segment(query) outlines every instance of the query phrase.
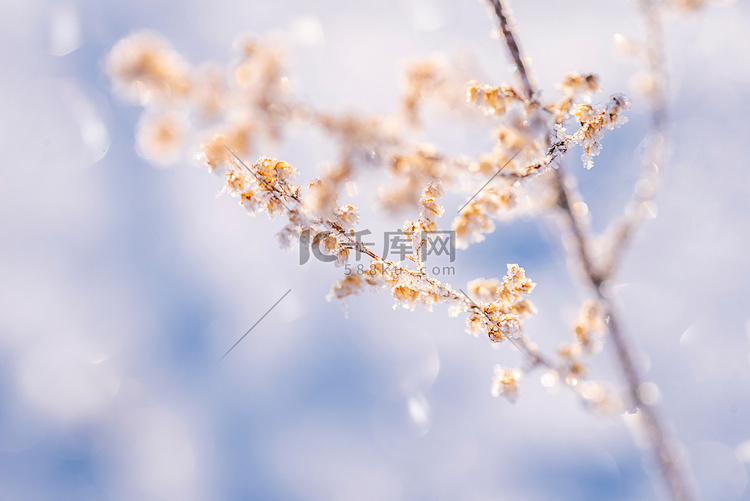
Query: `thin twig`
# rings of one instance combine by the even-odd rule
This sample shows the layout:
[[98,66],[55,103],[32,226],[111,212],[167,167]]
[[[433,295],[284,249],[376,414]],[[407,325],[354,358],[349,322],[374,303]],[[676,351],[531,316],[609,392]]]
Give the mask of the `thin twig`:
[[260,319],[256,321],[250,329],[249,329],[229,348],[219,360],[218,362],[221,362],[241,341],[262,321],[292,290],[291,287],[280,299],[263,314]]
[[644,427],[661,472],[669,490],[670,496],[674,501],[688,501],[697,499],[693,493],[688,478],[682,468],[668,437],[668,434],[655,408],[642,400],[639,390],[644,381],[634,362],[631,343],[621,329],[619,318],[611,299],[605,292],[601,278],[597,272],[588,250],[589,244],[588,234],[582,226],[572,207],[562,168],[561,166],[555,173],[555,180],[560,197],[560,208],[569,225],[570,232],[573,237],[576,253],[585,273],[586,279],[594,291],[602,307],[619,365],[628,390],[628,394],[633,404],[642,414]]
[[645,148],[643,154],[641,172],[632,197],[623,216],[610,226],[612,242],[603,263],[603,273],[609,278],[617,271],[623,256],[635,233],[649,213],[649,205],[655,194],[665,157],[668,122],[667,99],[667,80],[666,57],[664,51],[662,20],[660,8],[653,0],[640,0],[639,5],[645,25],[646,64],[651,81],[651,88],[648,94],[651,112],[651,126],[644,142]]
[[594,263],[591,254],[587,228],[584,227],[581,219],[577,217],[572,208],[574,204],[572,197],[579,198],[578,193],[571,193],[572,189],[566,181],[566,177],[562,165],[553,171],[554,184],[557,195],[557,202],[559,207],[563,212],[569,223],[568,229],[573,238],[578,262],[582,266],[586,280],[590,281],[597,290],[603,281]]
[[526,145],[525,144],[515,152],[502,166],[487,182],[472,195],[469,199],[457,212],[460,214],[463,209],[485,188],[496,178],[502,171],[523,149]]
[[522,59],[521,52],[513,32],[512,21],[508,7],[505,5],[503,0],[489,0],[498,18],[501,30],[504,36],[506,44],[509,50],[518,72],[525,90],[526,97],[529,101],[533,100],[534,94],[534,89],[531,83],[524,63]]

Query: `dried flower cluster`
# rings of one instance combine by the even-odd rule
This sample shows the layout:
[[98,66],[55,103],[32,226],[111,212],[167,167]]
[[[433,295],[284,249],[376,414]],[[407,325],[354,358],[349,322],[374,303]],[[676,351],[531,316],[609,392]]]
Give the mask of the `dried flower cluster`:
[[581,94],[587,96],[599,90],[600,86],[599,77],[594,74],[583,75],[578,73],[568,73],[565,77],[561,85],[561,89],[568,98],[572,98],[577,95]]
[[479,107],[489,114],[501,115],[506,113],[512,104],[517,103],[524,103],[524,99],[511,87],[507,85],[503,85],[498,87],[493,87],[489,85],[482,85],[475,82],[471,82],[468,87],[467,94],[467,101]]
[[611,130],[628,121],[623,112],[630,107],[630,102],[624,95],[614,95],[605,106],[593,107],[587,104],[582,104],[577,106],[574,113],[581,126],[570,138],[570,141],[581,145],[585,151],[582,157],[585,169],[590,169],[593,165],[593,157],[599,154],[601,150],[601,140],[606,130]]
[[113,48],[107,60],[106,71],[112,76],[117,76],[112,80],[116,90],[131,99],[136,100],[144,106],[151,106],[158,102],[169,102],[187,98],[193,87],[190,75],[191,69],[179,54],[175,52],[163,38],[156,34],[148,32],[140,32],[117,43]]
[[488,188],[484,190],[461,211],[460,216],[455,219],[451,228],[456,232],[458,248],[466,249],[469,244],[484,241],[485,235],[494,231],[495,227],[492,217],[497,218],[503,211],[507,212],[514,208],[517,202],[516,194],[510,187],[506,187],[500,194],[495,188]]
[[[248,166],[226,149],[234,160],[221,165],[226,177],[225,191],[237,198],[248,213],[266,212],[269,216],[285,215],[288,222],[278,234],[282,247],[287,247],[293,242],[314,235],[313,240],[305,243],[318,246],[340,266],[348,262],[352,252],[363,253],[370,258],[369,266],[360,273],[352,273],[332,286],[330,297],[340,299],[359,294],[367,288],[388,288],[399,306],[412,310],[419,304],[429,311],[436,303],[446,303],[452,316],[466,311],[468,329],[473,335],[486,334],[492,342],[500,342],[506,337],[517,337],[521,334],[522,319],[534,313],[534,307],[525,297],[535,287],[518,265],[508,265],[508,271],[492,300],[478,305],[449,286],[429,276],[419,267],[419,249],[422,245],[423,233],[437,229],[436,219],[444,210],[435,200],[443,193],[440,185],[432,182],[425,188],[421,201],[421,211],[417,221],[406,221],[404,225],[405,233],[411,234],[415,242],[412,260],[417,266],[412,268],[381,258],[354,237],[354,229],[359,219],[356,209],[350,205],[336,206],[336,198],[325,197],[329,206],[322,211],[320,201],[313,202],[314,209],[307,201],[311,192],[313,199],[318,200],[322,181],[318,179],[311,182],[306,193],[290,181],[297,175],[297,171],[288,163],[265,157],[260,158],[254,165]],[[215,164],[218,159],[211,156],[214,151],[209,142],[201,156],[207,164]]]
[[523,376],[519,369],[506,369],[499,365],[495,365],[494,374],[491,390],[491,394],[496,397],[501,395],[505,396],[511,400],[515,400],[518,393],[518,384]]
[[[419,106],[428,97],[440,99],[461,93],[444,64],[433,60],[412,64],[407,70],[407,84],[401,106],[405,119],[330,115],[298,101],[291,92],[277,49],[243,36],[235,45],[238,55],[225,71],[218,66],[192,67],[156,33],[138,33],[116,44],[108,58],[106,67],[116,91],[146,108],[136,134],[140,154],[158,164],[177,160],[191,137],[198,137],[197,157],[212,172],[226,176],[225,191],[237,198],[248,213],[266,212],[270,217],[284,215],[287,221],[277,236],[282,247],[289,248],[296,242],[317,247],[339,266],[348,263],[353,253],[368,255],[370,261],[362,273],[350,273],[332,287],[329,297],[343,299],[369,288],[388,288],[398,305],[413,310],[418,304],[429,310],[437,303],[445,303],[451,315],[467,312],[467,332],[486,335],[493,342],[522,336],[522,322],[536,311],[527,297],[534,285],[518,265],[508,265],[507,275],[495,286],[480,294],[469,284],[476,302],[429,275],[422,263],[427,234],[439,229],[437,220],[445,211],[438,201],[446,188],[460,191],[485,176],[492,176],[491,182],[472,197],[452,224],[459,249],[480,241],[495,228],[495,221],[554,206],[555,199],[548,176],[542,175],[538,184],[519,182],[544,172],[575,143],[580,143],[589,157],[598,153],[603,132],[623,122],[627,99],[615,95],[609,105],[596,107],[577,101],[578,95],[587,98],[599,87],[597,76],[568,74],[563,81],[564,104],[544,105],[525,98],[510,85],[492,86],[471,82],[465,88],[469,104],[500,120],[492,132],[495,149],[474,159],[441,154],[433,145],[408,143],[402,124],[418,124]],[[382,259],[355,238],[354,231],[359,219],[358,210],[350,204],[339,205],[337,193],[355,177],[357,168],[364,163],[381,163],[394,179],[392,187],[380,187],[381,202],[389,209],[418,208],[418,218],[404,222],[403,230],[412,242],[411,267]],[[260,137],[278,141],[286,124],[301,121],[313,123],[341,141],[341,160],[304,187],[292,183],[298,173],[290,164],[263,156],[248,167],[241,159],[248,156]],[[573,135],[565,135],[561,123],[574,114],[581,126]],[[197,133],[187,129],[186,123],[199,128]]]
[[599,335],[603,334],[605,326],[602,316],[601,306],[597,302],[589,300],[585,302],[581,309],[580,315],[573,328],[574,334],[574,342],[562,344],[558,353],[563,365],[568,384],[577,384],[579,380],[586,376],[586,368],[582,357],[596,352],[600,347]]
[[425,185],[433,180],[446,179],[448,169],[446,164],[437,153],[434,148],[429,145],[420,145],[413,152],[405,153],[394,153],[389,161],[390,174],[398,179],[394,186],[382,187],[379,195],[383,205],[393,211],[404,208],[413,207],[419,202],[420,193]]
[[[525,298],[534,288],[535,284],[525,276],[525,271],[516,264],[509,264],[507,272],[501,284],[493,291],[482,290],[483,295],[490,300],[479,303],[482,308],[482,312],[473,311],[469,318],[467,331],[475,335],[480,332],[487,333],[492,341],[500,341],[507,337],[518,338],[521,333],[521,319],[529,316],[536,312],[534,305]],[[470,289],[487,289],[488,281],[479,284],[475,281],[469,284]]]
[[438,62],[433,60],[417,61],[410,65],[406,70],[406,86],[402,100],[402,107],[405,115],[409,122],[414,126],[418,126],[421,122],[419,108],[422,102],[431,94],[436,92],[444,85],[446,76],[445,68]]

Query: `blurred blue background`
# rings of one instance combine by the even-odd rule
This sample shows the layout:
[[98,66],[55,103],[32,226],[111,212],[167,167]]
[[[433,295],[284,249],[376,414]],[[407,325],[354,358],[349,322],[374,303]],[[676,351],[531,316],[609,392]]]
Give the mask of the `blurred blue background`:
[[[135,153],[133,130],[140,110],[113,98],[102,70],[103,58],[116,41],[142,27],[161,31],[190,62],[230,61],[232,40],[240,33],[273,34],[288,42],[288,75],[305,98],[324,108],[386,113],[396,107],[404,64],[442,51],[475,61],[489,84],[512,80],[504,46],[489,36],[494,24],[481,3],[440,0],[267,2],[140,0],[128,2],[0,0],[0,356],[0,500],[164,499],[437,500],[655,499],[654,466],[634,440],[625,418],[595,416],[564,388],[543,389],[535,372],[528,377],[516,404],[489,396],[492,366],[519,364],[516,351],[465,335],[463,321],[436,312],[393,310],[390,295],[378,292],[349,300],[347,318],[341,305],[324,298],[342,271],[313,260],[299,267],[297,254],[280,252],[273,236],[279,225],[260,216],[249,220],[229,197],[216,198],[221,183],[188,158],[172,169],[155,169]],[[750,499],[746,473],[750,458],[750,259],[750,172],[748,168],[750,15],[747,2],[717,2],[694,14],[678,13],[666,18],[671,83],[672,148],[657,201],[658,215],[640,231],[615,286],[628,333],[638,342],[640,366],[660,390],[661,407],[672,422],[706,500]],[[567,162],[588,202],[595,230],[620,213],[638,176],[638,151],[648,125],[647,105],[629,85],[640,64],[615,53],[613,34],[642,35],[635,2],[525,0],[513,6],[536,82],[550,94],[566,71],[596,72],[602,79],[605,94],[622,91],[634,99],[629,124],[609,134],[594,169],[584,172],[574,151]],[[544,220],[504,224],[483,243],[458,254],[455,277],[445,278],[457,288],[478,277],[502,277],[506,263],[518,262],[538,285],[532,297],[540,312],[527,323],[527,333],[548,351],[570,338],[570,327],[588,291],[569,275],[555,228]],[[272,153],[301,167],[304,180],[317,174],[333,150],[314,134],[298,131]],[[491,140],[435,127],[433,141],[454,140],[446,149],[482,150]],[[361,225],[377,232],[399,226],[402,218],[365,208]],[[290,288],[291,292],[220,365],[215,361]],[[609,349],[594,364],[595,377],[617,381]],[[367,173],[361,187],[385,180],[378,173]]]

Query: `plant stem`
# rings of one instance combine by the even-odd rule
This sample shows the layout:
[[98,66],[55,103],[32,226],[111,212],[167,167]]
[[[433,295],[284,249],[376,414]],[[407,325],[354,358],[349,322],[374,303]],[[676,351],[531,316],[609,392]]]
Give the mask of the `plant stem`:
[[[612,301],[603,288],[604,276],[597,268],[590,253],[590,234],[574,212],[571,202],[572,197],[566,182],[564,170],[561,166],[553,171],[555,187],[558,195],[558,202],[573,239],[576,254],[585,274],[585,280],[593,289],[602,306],[620,370],[627,387],[627,392],[634,406],[638,409],[649,443],[669,492],[670,497],[675,501],[691,501],[698,498],[692,493],[692,484],[683,470],[664,425],[655,408],[642,400],[639,390],[644,381],[633,359],[631,343],[623,333],[617,311]],[[664,58],[660,47],[655,47],[661,44],[661,24],[651,0],[641,0],[641,7],[646,19],[650,42],[649,66],[654,76],[657,94],[652,104],[653,129],[659,132],[664,130],[666,123],[664,91]],[[531,100],[536,91],[530,81],[513,31],[507,8],[502,0],[489,0],[498,18],[507,46],[516,65],[526,93]]]
[[603,282],[592,261],[588,249],[588,235],[573,210],[565,181],[565,175],[561,166],[554,172],[556,187],[560,195],[560,208],[569,225],[570,232],[573,237],[576,253],[585,275],[585,279],[593,289],[602,307],[620,370],[626,383],[628,396],[642,417],[642,424],[648,438],[649,445],[658,463],[661,474],[668,488],[671,499],[675,501],[690,501],[698,498],[692,492],[690,481],[681,466],[674,446],[656,409],[642,400],[639,389],[644,381],[633,359],[631,342],[622,331],[618,314],[612,300],[605,292]]
[[631,242],[634,234],[650,211],[649,205],[654,197],[665,158],[668,132],[667,93],[667,79],[666,58],[664,53],[663,32],[660,8],[653,0],[639,0],[639,6],[645,26],[645,52],[643,56],[647,65],[651,86],[647,96],[650,102],[651,124],[650,130],[646,137],[640,176],[636,184],[636,188],[623,216],[611,225],[612,243],[603,260],[602,273],[608,277],[613,275],[622,262],[622,256]]
[[511,56],[522,81],[527,99],[532,100],[534,95],[534,89],[529,79],[527,71],[522,59],[521,52],[513,32],[512,19],[511,21],[509,10],[502,0],[489,0],[498,18],[501,29]]

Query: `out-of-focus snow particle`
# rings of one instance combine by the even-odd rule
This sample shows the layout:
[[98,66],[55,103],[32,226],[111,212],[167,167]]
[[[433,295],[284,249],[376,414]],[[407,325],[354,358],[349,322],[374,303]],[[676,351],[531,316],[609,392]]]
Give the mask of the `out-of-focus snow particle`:
[[420,435],[425,433],[428,431],[430,424],[430,407],[424,395],[422,393],[412,396],[407,399],[407,409],[411,420],[420,431]]
[[658,387],[655,383],[651,382],[644,382],[638,386],[637,392],[639,397],[644,404],[649,405],[654,405],[659,401],[660,397],[660,391]]
[[559,377],[557,371],[547,371],[541,378],[541,383],[544,387],[549,388],[553,386],[558,383]]
[[300,43],[304,45],[317,46],[323,45],[325,41],[324,32],[319,19],[315,16],[303,16],[293,20],[291,24],[291,31]]
[[63,56],[72,52],[81,46],[81,38],[79,17],[74,7],[70,5],[65,4],[56,6],[52,9],[50,25],[50,54],[57,56]]

